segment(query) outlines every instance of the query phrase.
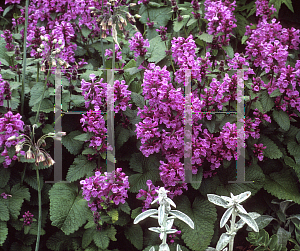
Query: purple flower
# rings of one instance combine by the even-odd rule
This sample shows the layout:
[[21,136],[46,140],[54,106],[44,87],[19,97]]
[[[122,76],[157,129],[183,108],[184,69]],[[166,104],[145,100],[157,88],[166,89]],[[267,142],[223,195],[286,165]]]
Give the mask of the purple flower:
[[8,51],[13,51],[14,49],[14,45],[12,43],[12,35],[11,31],[7,30],[4,30],[3,34],[1,34],[1,38],[2,36],[7,44],[5,47],[7,50]]
[[12,197],[12,195],[7,194],[4,192],[0,195],[5,199],[7,199],[7,197]]
[[130,40],[129,38],[130,49],[131,51],[135,51],[134,55],[135,57],[142,56],[142,57],[145,56],[147,51],[149,51],[144,47],[150,47],[150,45],[148,39],[144,39],[141,33],[139,32],[137,32]]
[[28,211],[23,215],[23,217],[24,221],[23,226],[30,226],[32,224],[34,215],[32,214]]
[[264,147],[262,143],[260,144],[254,144],[255,150],[253,150],[254,154],[259,160],[260,161],[262,161],[264,156],[263,155],[263,149],[264,149],[268,148],[265,146]]
[[142,212],[143,212],[150,208],[151,207],[151,203],[155,198],[156,200],[157,196],[154,196],[157,194],[156,189],[157,191],[159,187],[156,187],[153,185],[151,180],[147,180],[146,185],[147,183],[148,188],[148,192],[142,189],[140,189],[138,195],[137,193],[136,198],[140,198],[143,197],[146,199],[143,201],[143,205]]
[[156,29],[156,30],[159,34],[161,37],[162,41],[166,41],[168,39],[166,35],[167,33],[167,27],[160,26],[160,29]]
[[256,16],[267,17],[269,19],[274,12],[276,12],[276,10],[273,5],[270,8],[269,6],[269,2],[266,0],[256,0],[255,5],[256,3]]
[[[122,55],[121,57],[122,52],[118,50],[120,50],[120,48],[116,43],[115,45],[115,59],[117,63],[118,61],[122,60]],[[105,55],[107,58],[108,59],[112,58],[113,57],[113,53],[112,49],[106,49],[105,51]]]
[[11,4],[20,4],[20,0],[6,0],[5,3],[6,4],[10,3]]

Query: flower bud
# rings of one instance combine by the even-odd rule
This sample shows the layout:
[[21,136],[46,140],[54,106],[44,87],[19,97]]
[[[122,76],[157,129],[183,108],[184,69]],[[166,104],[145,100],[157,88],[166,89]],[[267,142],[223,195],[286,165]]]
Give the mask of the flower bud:
[[44,155],[40,150],[37,155],[36,160],[37,163],[45,161],[46,159]]
[[41,44],[40,47],[42,49],[46,48],[45,47],[44,44]]
[[62,43],[62,39],[59,39],[58,44],[61,45]]
[[58,61],[59,65],[61,65],[61,66],[65,63],[60,59],[56,60]]
[[108,25],[111,26],[112,26],[113,22],[113,20],[111,16],[108,21]]
[[90,10],[95,10],[95,9],[94,5],[93,7],[89,7]]
[[45,38],[42,34],[40,37],[43,42],[45,39]]
[[43,51],[39,48],[37,48],[37,52],[41,53]]
[[55,39],[51,42],[54,44],[58,43],[57,42],[57,39]]
[[46,36],[44,39],[47,43],[49,40]]
[[136,6],[136,3],[131,3],[130,2],[129,7],[133,7]]
[[16,136],[12,136],[8,138],[7,141],[17,140],[16,139],[18,138]]
[[28,159],[34,159],[35,157],[34,153],[30,150],[32,149],[29,149],[26,153],[25,158]]
[[61,45],[60,48],[62,51],[64,49],[64,45]]
[[57,54],[61,52],[62,51],[58,48],[57,47],[56,52]]
[[141,15],[137,14],[136,14],[133,16],[137,19],[141,18]]
[[41,71],[44,72],[45,72],[45,64],[42,64],[41,67]]
[[52,66],[55,67],[56,67],[56,62],[53,58],[52,60]]

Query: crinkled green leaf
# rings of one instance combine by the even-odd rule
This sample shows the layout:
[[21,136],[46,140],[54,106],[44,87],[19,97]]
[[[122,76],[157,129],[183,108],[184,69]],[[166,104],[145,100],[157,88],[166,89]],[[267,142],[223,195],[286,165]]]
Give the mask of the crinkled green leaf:
[[259,99],[261,103],[265,113],[270,111],[274,106],[274,102],[272,98],[271,98],[266,90],[262,91],[261,94],[260,99]]
[[82,134],[80,131],[73,131],[63,137],[61,141],[62,143],[67,149],[70,153],[74,155],[78,155],[81,152],[82,146],[84,142],[82,141],[74,140],[74,136],[75,137]]
[[160,36],[156,36],[156,37],[150,40],[149,43],[150,45],[149,52],[151,52],[151,56],[148,60],[149,62],[153,62],[156,64],[162,60],[166,55],[165,51],[167,50],[165,43],[161,40]]
[[278,147],[271,139],[264,135],[260,135],[260,143],[264,143],[262,144],[267,148],[263,150],[264,156],[269,158],[272,159],[278,159],[282,157],[283,155],[279,148]]
[[86,156],[82,155],[79,155],[79,156],[75,158],[73,163],[68,170],[68,172],[66,178],[67,181],[75,181],[79,179],[83,178],[88,175],[92,174],[93,171],[96,167],[96,163],[88,160]]
[[128,227],[127,226],[124,233],[126,238],[139,250],[141,250],[143,247],[143,231],[140,225],[132,225]]
[[108,248],[110,240],[108,236],[103,232],[105,231],[97,231],[95,232],[94,233],[93,237],[94,243],[95,243],[97,247],[101,248],[102,250]]
[[281,111],[274,110],[272,114],[272,115],[274,119],[277,123],[283,130],[288,131],[290,127],[290,119],[288,114],[284,111],[280,110]]
[[83,198],[79,193],[77,184],[71,183],[55,183],[49,192],[50,200],[50,220],[52,221],[52,225],[57,227],[63,231],[67,235],[73,233],[79,229],[87,220],[87,216],[91,213],[87,205],[87,201],[83,199]]
[[300,145],[295,142],[297,141],[290,141],[289,143],[288,141],[287,148],[290,154],[296,157],[299,157],[300,155]]
[[212,43],[213,39],[213,35],[208,34],[203,32],[200,36],[199,34],[198,37],[199,39],[208,43]]
[[[33,106],[41,101],[44,89],[44,87],[45,83],[39,82],[38,82],[34,84],[30,91],[30,97],[29,106]],[[46,88],[45,94],[46,92],[48,92]],[[47,95],[44,95],[44,96],[45,97]]]
[[160,28],[158,27],[162,26],[166,26],[172,15],[171,11],[171,7],[151,8],[143,5],[140,7],[139,14],[142,17],[138,20],[142,23],[145,24],[148,22],[147,18],[149,18],[149,20],[154,20],[155,22],[154,27]]
[[7,223],[3,221],[0,221],[0,246],[2,246],[6,239],[8,234],[8,230]]
[[0,168],[0,188],[1,188],[5,187],[10,177],[11,169],[9,168]]

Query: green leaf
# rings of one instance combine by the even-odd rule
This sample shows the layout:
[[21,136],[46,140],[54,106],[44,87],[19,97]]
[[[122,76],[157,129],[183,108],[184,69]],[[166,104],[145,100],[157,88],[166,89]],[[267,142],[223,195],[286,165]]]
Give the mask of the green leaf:
[[55,183],[49,192],[50,200],[50,220],[52,221],[52,225],[57,227],[63,231],[67,235],[73,233],[79,229],[86,221],[90,211],[87,205],[87,201],[83,199],[81,195],[78,190],[78,185],[73,183],[70,184],[66,183]]
[[281,0],[289,9],[291,11],[294,13],[293,4],[292,6],[292,1],[290,0]]
[[135,74],[142,69],[137,69],[136,65],[136,61],[133,59],[132,59],[122,68],[124,69],[124,73],[126,81],[126,84],[129,85],[135,77]]
[[176,19],[173,24],[173,28],[174,32],[177,32],[181,30],[183,26],[184,27],[185,26],[189,18],[185,18],[181,21],[179,23],[177,19]]
[[290,141],[289,143],[288,141],[287,148],[290,154],[296,157],[300,157],[300,148],[299,144],[296,143],[296,141]]
[[5,241],[7,237],[8,233],[7,223],[2,221],[0,221],[0,246],[2,246]]
[[97,153],[97,151],[93,148],[87,147],[89,148],[84,149],[82,152],[83,155],[88,155],[89,154],[93,155]]
[[121,127],[120,132],[119,136],[118,134],[116,145],[117,143],[117,149],[118,149],[122,146],[123,146],[124,143],[127,142],[131,135],[131,134],[130,130],[129,130],[125,128]]
[[89,141],[90,139],[93,135],[92,133],[85,133],[81,134],[77,136],[74,137],[74,140],[83,141]]
[[[33,106],[41,101],[44,89],[44,83],[40,82],[36,82],[38,83],[35,83],[33,87],[31,88],[30,93],[30,97],[29,106]],[[46,91],[47,93],[47,90]]]
[[[143,5],[139,10],[139,15],[141,15],[141,17],[139,20],[142,24],[146,24],[148,22],[147,18],[149,18],[149,20],[154,20],[155,22],[154,27],[160,28],[158,27],[162,26],[166,26],[172,15],[171,11],[171,7],[151,8],[149,8]],[[148,15],[149,13],[149,17]]]
[[266,178],[265,183],[263,188],[268,192],[274,196],[281,200],[292,200],[298,204],[300,204],[300,194],[297,185],[297,180],[293,174],[292,176],[291,170],[287,169],[283,169],[279,172],[275,172],[271,173],[268,175],[266,175]]
[[174,223],[179,227],[182,232],[182,238],[186,244],[191,250],[200,251],[205,250],[210,243],[214,232],[214,224],[216,220],[217,216],[216,209],[214,205],[208,201],[196,197],[193,203],[193,206],[191,207],[189,199],[184,194],[178,198],[178,202],[176,203],[178,211],[180,211],[186,214],[193,220],[195,227],[196,228],[192,229],[185,223],[176,219],[175,219]]
[[6,8],[5,9],[3,12],[2,16],[5,17],[6,15],[14,6],[12,3],[11,5],[10,5]]
[[93,237],[93,239],[95,243],[97,246],[98,247],[102,249],[102,250],[108,248],[109,244],[110,241],[108,236],[102,231],[95,231]]
[[[43,99],[40,106],[40,110],[38,111],[48,113],[55,111],[54,110],[54,106],[52,102],[50,101],[52,100],[47,99]],[[32,111],[37,112],[38,110],[39,104],[40,103],[37,103],[32,107]]]
[[132,210],[131,217],[133,219],[135,219],[141,212],[142,214],[142,207],[138,207],[138,208]]
[[68,172],[66,178],[67,181],[71,181],[72,182],[85,177],[86,176],[91,175],[93,171],[96,167],[97,166],[95,162],[89,161],[86,156],[82,155],[80,155],[75,158],[73,163],[68,170]]
[[233,48],[229,45],[227,46],[222,46],[222,47],[229,57],[232,58],[234,57],[234,53]]
[[[79,56],[80,57],[85,55],[87,51],[86,49],[80,46],[77,46],[76,50],[75,51],[75,56]],[[86,29],[89,31],[91,30]]]
[[82,134],[80,131],[73,131],[66,135],[67,136],[62,137],[62,141],[61,139],[62,144],[66,147],[69,152],[74,155],[78,155],[81,152],[82,146],[84,142],[82,141],[74,140],[74,136],[75,137]]
[[143,163],[142,161],[143,157],[142,153],[138,152],[140,153],[135,153],[131,155],[130,162],[129,164],[131,169],[135,171],[136,172],[143,173]]
[[24,201],[24,199],[28,201],[30,201],[30,196],[29,189],[25,187],[20,185],[21,184],[17,184],[13,186],[10,191],[6,192],[11,195],[13,196],[7,198],[6,202],[8,206],[10,214],[12,218],[13,219],[17,219],[20,214],[21,208]]
[[119,206],[120,209],[124,212],[128,214],[130,214],[131,209],[130,208],[127,202],[126,203],[126,200],[124,204],[120,203]]
[[85,102],[84,97],[81,95],[71,95],[70,100],[71,101],[75,104],[73,105],[77,107],[81,106],[84,106]]
[[273,107],[274,106],[274,102],[272,98],[271,99],[267,91],[267,90],[265,90],[261,92],[260,101],[263,107],[265,113],[270,111]]
[[167,50],[165,43],[161,40],[160,36],[156,36],[156,37],[150,40],[149,43],[150,45],[149,52],[151,52],[151,56],[148,60],[149,62],[153,62],[156,64],[162,60],[166,55],[165,51]]
[[1,203],[0,204],[0,221],[8,221],[9,219],[9,210],[6,204],[7,203],[3,203],[3,200],[5,200],[4,198],[0,198]]
[[119,213],[118,215],[118,210],[116,209],[112,209],[112,210],[107,212],[107,213],[112,219],[112,223],[116,223],[114,222],[118,221]]
[[282,94],[279,89],[275,89],[270,95],[270,97],[277,97],[282,95]]
[[140,189],[147,190],[147,188],[146,181],[151,179],[154,184],[158,179],[159,181],[159,171],[158,169],[156,170],[152,170],[141,173],[131,175],[130,177],[129,175],[130,191],[130,192],[134,193],[138,193]]
[[5,187],[8,181],[9,181],[11,170],[10,168],[0,168],[0,188],[1,188]]
[[96,229],[94,228],[89,228],[87,229],[86,229],[82,237],[82,246],[84,249],[89,246],[93,239],[94,234],[96,231]]
[[133,101],[138,107],[143,108],[144,108],[145,102],[144,98],[141,95],[134,92],[131,92],[131,97]]
[[81,26],[81,31],[84,37],[87,38],[88,36],[91,32],[91,30],[84,25],[85,26]]
[[283,155],[282,153],[276,144],[269,138],[267,136],[261,135],[260,138],[260,143],[264,143],[262,144],[267,147],[267,148],[263,150],[264,156],[265,156],[271,159],[278,159],[282,157]]
[[281,111],[274,110],[272,114],[272,115],[274,119],[277,123],[283,130],[288,131],[290,127],[290,121],[289,116],[285,111],[279,110]]
[[201,167],[197,169],[199,170],[198,171],[196,175],[192,175],[192,179],[191,186],[196,190],[200,188],[202,182],[203,172],[203,168]]
[[197,22],[197,21],[198,20],[193,18],[189,20],[187,24],[187,26],[189,26]]
[[208,33],[203,33],[197,37],[199,38],[199,39],[203,41],[208,43],[212,43],[213,39],[213,35],[207,34]]
[[129,227],[126,228],[124,233],[126,238],[139,250],[142,250],[143,246],[143,231],[140,225],[136,225],[134,224]]
[[244,35],[242,38],[242,39],[241,43],[244,44],[245,42],[248,38],[249,37]]

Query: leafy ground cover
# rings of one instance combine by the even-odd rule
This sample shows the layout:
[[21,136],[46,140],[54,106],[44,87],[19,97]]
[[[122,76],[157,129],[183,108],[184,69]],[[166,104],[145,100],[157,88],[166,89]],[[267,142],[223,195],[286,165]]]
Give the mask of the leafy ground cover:
[[[287,0],[232,1],[228,0],[179,1],[143,0],[138,1],[94,0],[7,0],[0,2],[0,153],[0,250],[64,250],[149,250],[154,245],[157,251],[160,244],[159,234],[148,230],[157,225],[157,220],[150,218],[138,224],[133,223],[137,215],[157,206],[151,204],[157,197],[158,188],[164,187],[179,210],[193,220],[194,228],[179,220],[174,220],[176,231],[168,236],[166,241],[172,251],[179,245],[184,250],[203,251],[209,247],[215,247],[224,230],[219,223],[225,211],[209,201],[207,194],[230,197],[250,191],[251,195],[243,205],[247,212],[255,212],[262,215],[255,220],[259,228],[257,233],[245,226],[236,234],[233,250],[300,250],[300,185],[300,119],[300,62],[299,57],[300,27],[294,14],[298,3]],[[245,178],[241,180],[236,164],[244,155],[245,163],[243,171]],[[194,182],[186,179],[189,172]],[[293,16],[292,22],[288,22],[288,16]]]

